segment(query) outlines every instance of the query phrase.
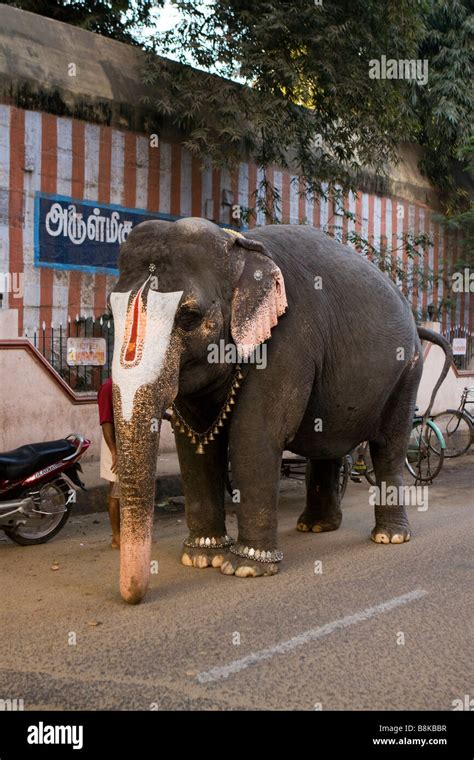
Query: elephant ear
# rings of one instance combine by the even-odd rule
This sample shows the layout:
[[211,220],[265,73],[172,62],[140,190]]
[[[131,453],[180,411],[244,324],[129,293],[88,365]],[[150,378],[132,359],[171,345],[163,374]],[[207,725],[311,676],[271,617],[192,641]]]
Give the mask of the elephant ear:
[[286,310],[287,304],[283,274],[261,242],[244,237],[241,233],[232,233],[236,238],[230,242],[229,248],[232,256],[232,250],[246,249],[240,252],[243,263],[238,281],[233,293],[231,305],[231,332],[233,339],[243,358],[248,358],[259,344],[270,338],[272,328],[277,325],[278,319]]

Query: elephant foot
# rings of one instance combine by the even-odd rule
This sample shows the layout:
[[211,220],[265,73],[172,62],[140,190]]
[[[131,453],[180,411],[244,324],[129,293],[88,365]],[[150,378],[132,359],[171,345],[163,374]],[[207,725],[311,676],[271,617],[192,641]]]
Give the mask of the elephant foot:
[[262,562],[256,561],[249,558],[240,557],[229,553],[220,568],[220,572],[226,575],[234,575],[237,577],[251,577],[270,576],[278,573],[278,563]]
[[337,530],[340,526],[342,521],[342,511],[337,511],[326,517],[322,517],[318,518],[307,512],[303,512],[298,519],[297,524],[297,530],[303,532],[312,532],[317,533]]
[[371,534],[371,538],[375,543],[384,544],[401,544],[410,540],[411,534],[410,526],[404,509],[399,507],[382,507],[376,506],[376,524]]
[[389,527],[386,525],[376,525],[372,531],[371,538],[375,543],[384,544],[399,544],[410,541],[411,535],[409,527],[401,529],[399,526],[393,527]]
[[188,537],[183,543],[183,550],[181,558],[181,562],[184,566],[202,568],[211,567],[220,567],[226,557],[228,550],[234,543],[233,539],[226,534],[218,537]]
[[204,547],[194,548],[184,547],[181,557],[181,563],[188,567],[194,567],[202,569],[208,567],[212,567],[217,568],[221,566],[227,553],[224,549],[215,549]]

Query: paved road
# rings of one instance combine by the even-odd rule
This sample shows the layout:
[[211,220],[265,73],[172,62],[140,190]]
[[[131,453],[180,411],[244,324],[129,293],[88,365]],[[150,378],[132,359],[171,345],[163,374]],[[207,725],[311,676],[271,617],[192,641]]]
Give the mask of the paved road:
[[[2,662],[0,670],[0,698],[24,698],[25,709],[316,709],[451,709],[453,700],[473,693],[470,641],[473,617],[472,590],[473,457],[449,464],[431,489],[429,509],[423,513],[410,508],[414,540],[403,546],[378,546],[367,540],[372,521],[365,484],[348,484],[343,525],[338,532],[317,535],[296,533],[294,525],[302,507],[303,485],[292,482],[283,484],[280,517],[280,536],[286,559],[278,577],[245,580],[222,576],[217,569],[187,569],[178,563],[180,541],[187,534],[183,517],[174,515],[160,518],[155,527],[154,556],[160,564],[145,604],[131,608],[120,601],[117,591],[118,553],[109,548],[109,533],[105,514],[72,518],[63,532],[49,544],[25,549],[0,540]],[[322,573],[314,573],[316,560],[321,562]],[[235,518],[230,518],[228,528],[235,533]]]

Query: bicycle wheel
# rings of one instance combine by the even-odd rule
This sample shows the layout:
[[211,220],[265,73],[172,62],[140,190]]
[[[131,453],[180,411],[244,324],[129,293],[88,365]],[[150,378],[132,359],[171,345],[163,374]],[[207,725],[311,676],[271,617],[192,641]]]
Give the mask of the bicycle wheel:
[[[428,422],[424,425],[422,420],[416,420],[413,425],[410,437],[405,465],[417,483],[430,483],[441,471],[444,459],[444,449],[442,446],[442,435],[435,425]],[[439,453],[435,453],[435,446],[436,446]]]
[[368,441],[364,445],[359,447],[358,452],[362,454],[364,460],[366,465],[366,470],[362,473],[370,485],[376,485],[376,479],[374,467],[371,457],[370,452],[370,445]]
[[[474,435],[474,430],[471,422],[467,416],[462,412],[458,410],[445,410],[447,411],[434,416],[433,419],[440,430],[443,436],[446,445],[445,456],[451,458],[460,456],[468,450],[472,442]],[[437,446],[437,438],[432,442]],[[439,448],[435,449],[436,453],[439,453]]]
[[343,459],[343,462],[340,469],[339,482],[339,490],[340,500],[342,500],[345,494],[349,477],[350,472],[352,467],[352,458],[350,455],[346,455]]
[[368,482],[372,485],[376,485],[376,480],[375,471],[370,454],[369,447],[367,447],[367,451],[365,457],[367,465],[367,469],[365,473],[365,477]]

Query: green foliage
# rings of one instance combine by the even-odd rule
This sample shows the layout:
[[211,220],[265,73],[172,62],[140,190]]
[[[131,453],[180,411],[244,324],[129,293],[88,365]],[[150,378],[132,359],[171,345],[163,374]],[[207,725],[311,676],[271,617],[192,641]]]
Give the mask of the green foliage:
[[[424,147],[422,169],[441,190],[448,211],[465,209],[468,195],[457,180],[463,167],[462,150],[467,141],[473,113],[472,18],[467,0],[386,0],[382,9],[379,0],[325,0],[320,4],[311,0],[283,0],[255,3],[251,0],[173,0],[183,19],[175,28],[155,40],[154,49],[188,64],[192,62],[206,74],[150,55],[145,80],[157,88],[156,110],[172,119],[185,135],[187,148],[197,157],[209,156],[215,165],[231,167],[250,153],[262,169],[275,165],[295,171],[306,179],[307,192],[321,194],[321,183],[328,183],[330,193],[355,187],[360,169],[383,173],[388,161],[395,161],[401,141],[416,140]],[[403,79],[373,79],[368,76],[369,62],[386,58],[428,60],[429,78],[427,85]],[[256,205],[265,201],[268,219],[276,220],[275,199],[265,175]]]
[[[320,5],[311,0],[296,0],[256,3],[251,0],[210,0],[206,3],[195,0],[177,0],[173,3],[182,11],[183,21],[163,37],[156,39],[155,49],[205,69],[205,73],[150,56],[145,80],[156,87],[155,107],[159,113],[168,116],[186,135],[186,147],[197,157],[210,156],[215,165],[231,167],[250,153],[259,166],[290,168],[305,178],[309,192],[321,193],[321,182],[328,182],[330,191],[336,186],[355,187],[355,173],[362,167],[381,170],[388,160],[395,158],[400,141],[408,138],[414,123],[407,107],[409,87],[405,80],[369,79],[369,61],[388,53],[397,59],[415,57],[423,31],[422,4],[411,0],[386,0],[382,14],[379,0],[326,0]],[[237,77],[241,85],[226,78]]]
[[425,88],[416,88],[412,94],[412,105],[419,123],[413,135],[424,149],[422,167],[427,175],[441,190],[448,214],[465,209],[468,204],[468,194],[459,181],[460,169],[465,167],[465,152],[472,130],[474,107],[473,84],[474,74],[473,58],[474,40],[474,17],[471,11],[472,5],[470,0],[432,0],[426,20],[426,30],[420,45],[420,57],[429,59],[429,85]]
[[[470,269],[474,269],[474,205],[472,201],[468,202],[464,200],[463,206],[464,210],[458,211],[449,210],[445,216],[438,215],[433,217],[434,221],[439,222],[449,230],[461,233],[461,253],[456,262],[452,272],[462,271],[466,268]],[[471,136],[468,143],[462,151],[466,166],[466,172],[472,182],[474,182],[474,136]]]
[[45,16],[59,21],[71,24],[116,40],[132,44],[138,44],[134,31],[138,25],[147,25],[150,21],[150,13],[152,8],[163,3],[150,0],[141,0],[137,3],[132,0],[59,0],[0,0],[4,4],[11,5],[20,9]]
[[[156,96],[149,100],[159,115],[168,117],[182,131],[185,146],[201,160],[210,158],[214,166],[231,168],[250,155],[265,173],[253,205],[263,209],[270,221],[277,221],[279,199],[264,170],[273,165],[292,170],[305,178],[307,193],[320,195],[325,182],[331,194],[356,188],[360,170],[383,174],[388,162],[395,162],[401,141],[417,141],[423,148],[422,169],[441,192],[446,214],[472,238],[472,211],[469,207],[469,184],[463,180],[473,119],[473,18],[471,0],[345,0],[181,0],[171,0],[183,20],[167,33],[158,34],[154,28],[153,11],[164,7],[164,0],[9,0],[5,3],[132,44],[145,44],[149,51],[144,80],[155,87]],[[404,79],[374,79],[369,77],[370,62],[384,56],[398,60],[428,60],[429,76],[427,85]],[[156,53],[168,55],[187,65],[181,67],[171,60],[156,57]]]

